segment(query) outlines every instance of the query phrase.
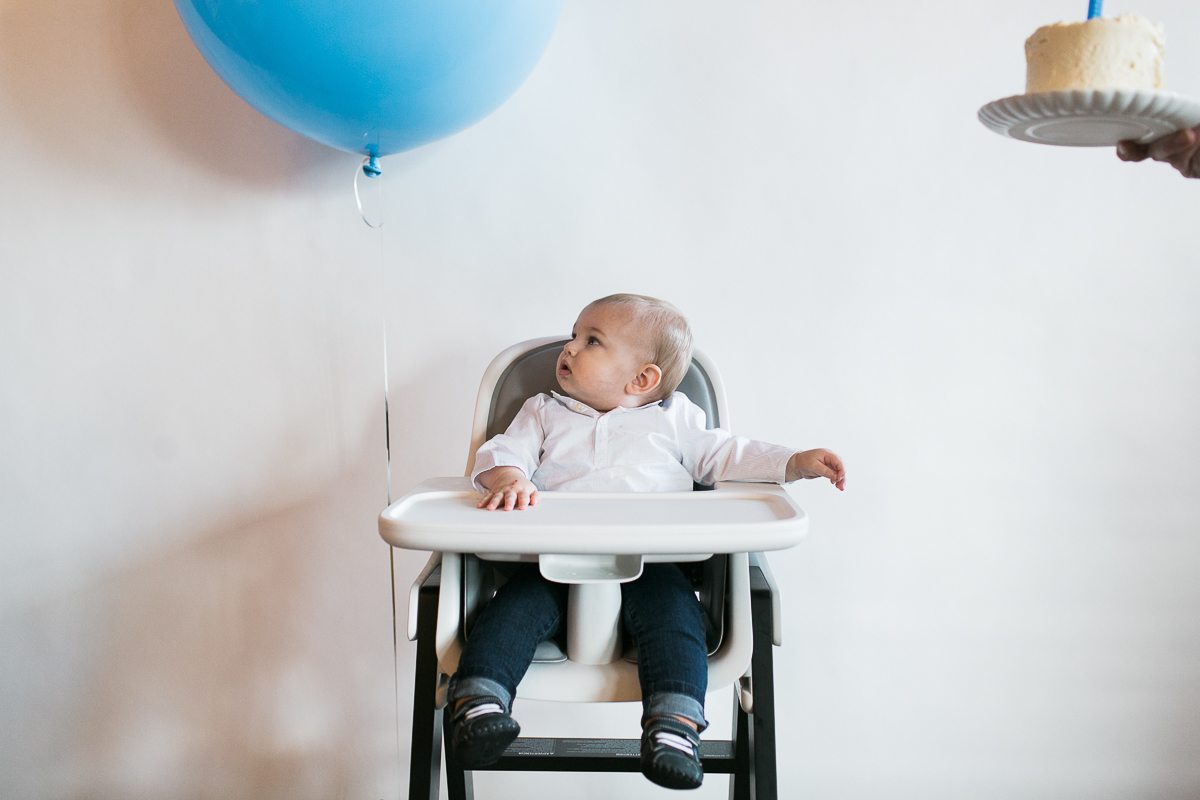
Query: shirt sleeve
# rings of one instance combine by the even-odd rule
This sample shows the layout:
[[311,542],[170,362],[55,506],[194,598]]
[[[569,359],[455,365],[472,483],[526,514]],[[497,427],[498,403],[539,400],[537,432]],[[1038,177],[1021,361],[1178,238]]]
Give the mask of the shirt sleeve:
[[518,468],[530,479],[539,465],[544,432],[540,414],[546,395],[537,395],[526,400],[505,432],[497,435],[482,445],[477,452],[471,476],[472,482],[479,491],[485,489],[478,481],[478,476],[489,469],[505,466]]
[[698,484],[712,485],[720,481],[785,482],[787,462],[796,449],[736,436],[723,429],[707,429],[705,412],[681,394],[676,394],[672,399],[669,411],[674,419],[682,463]]

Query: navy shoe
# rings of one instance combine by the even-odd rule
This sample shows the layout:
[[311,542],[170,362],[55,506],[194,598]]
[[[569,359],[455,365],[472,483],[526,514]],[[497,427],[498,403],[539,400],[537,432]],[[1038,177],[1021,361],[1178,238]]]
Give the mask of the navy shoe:
[[451,716],[449,744],[457,761],[463,768],[472,769],[489,765],[497,761],[511,742],[520,734],[520,726],[510,715],[498,698],[485,696],[468,698]]
[[650,781],[663,787],[675,789],[694,789],[702,784],[704,774],[699,755],[700,739],[698,732],[690,726],[672,717],[656,717],[645,724],[641,741],[641,771]]

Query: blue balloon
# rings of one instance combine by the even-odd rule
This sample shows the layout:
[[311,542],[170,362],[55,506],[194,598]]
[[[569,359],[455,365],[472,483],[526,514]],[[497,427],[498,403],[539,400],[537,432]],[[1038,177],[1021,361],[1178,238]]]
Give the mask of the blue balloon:
[[174,0],[185,27],[210,66],[242,98],[273,120],[328,146],[376,157],[410,149],[466,128],[500,106],[521,85],[537,63],[555,27],[564,0],[221,0]]

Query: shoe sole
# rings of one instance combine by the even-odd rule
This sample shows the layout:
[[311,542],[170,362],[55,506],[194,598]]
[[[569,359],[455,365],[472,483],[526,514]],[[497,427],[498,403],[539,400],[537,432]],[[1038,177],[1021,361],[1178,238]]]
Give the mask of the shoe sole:
[[[671,789],[695,789],[702,785],[703,779],[703,772],[697,775],[691,770],[685,772],[668,764],[657,761],[642,765],[642,773],[647,779],[656,784]],[[691,766],[690,760],[687,765]]]
[[510,717],[497,715],[497,720],[478,719],[461,738],[455,736],[454,749],[456,759],[462,767],[469,769],[490,765],[499,759],[507,748],[520,734],[520,725]]

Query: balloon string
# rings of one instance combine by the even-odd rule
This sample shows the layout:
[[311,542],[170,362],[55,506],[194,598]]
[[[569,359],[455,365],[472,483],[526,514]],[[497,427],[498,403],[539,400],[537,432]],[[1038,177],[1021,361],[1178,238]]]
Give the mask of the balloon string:
[[[389,366],[387,312],[387,306],[384,302],[382,317],[383,359],[383,383],[384,405],[385,449],[387,494],[388,505],[392,504],[392,455],[391,451]],[[379,264],[381,285],[380,297],[385,298],[387,285],[384,254],[383,215],[383,182],[379,177],[379,221],[377,225],[373,225],[363,216],[364,221],[368,226],[378,230],[379,255],[378,260]]]
[[[359,187],[360,176],[365,174],[368,178],[377,179],[382,175],[382,171],[375,156],[370,156],[363,159],[362,164],[355,169],[353,184],[354,194],[358,211],[364,223],[371,228],[381,228],[383,224],[382,213],[382,208],[380,208],[380,218],[377,224],[371,222],[365,213]],[[382,182],[380,182],[380,206],[382,206]]]
[[[396,751],[398,760],[403,763],[404,747],[399,735],[400,728],[398,614],[396,584],[396,550],[389,546],[388,551],[393,642],[393,664],[394,710],[397,727]],[[392,464],[390,422],[389,358],[388,349],[387,302],[382,302],[381,313],[383,348],[383,398],[384,402],[385,470],[387,505],[392,505]],[[363,213],[358,191],[358,174],[362,172],[373,178],[378,178],[380,173],[371,174],[367,169],[373,159],[365,159],[362,169],[356,168],[354,188],[360,214],[367,226],[377,230],[379,272],[380,276],[380,298],[385,298],[387,285],[384,254],[383,211],[383,184],[380,180],[378,195],[380,215],[379,224],[373,225]]]

